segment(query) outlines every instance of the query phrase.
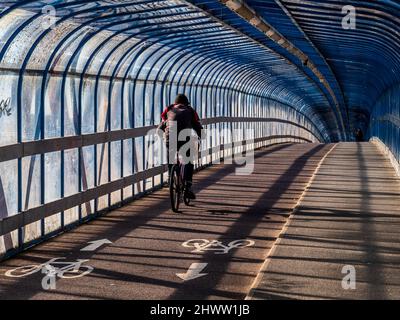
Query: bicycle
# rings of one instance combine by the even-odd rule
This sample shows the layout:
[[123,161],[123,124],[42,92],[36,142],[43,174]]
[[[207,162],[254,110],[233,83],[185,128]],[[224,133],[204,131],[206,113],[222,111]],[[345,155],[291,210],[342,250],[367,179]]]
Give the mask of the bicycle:
[[72,279],[82,277],[92,272],[94,269],[93,267],[86,265],[82,264],[90,260],[85,260],[79,259],[75,262],[59,261],[67,258],[63,257],[60,258],[54,258],[42,264],[24,266],[9,270],[5,274],[5,276],[15,278],[19,278],[28,276],[41,271],[41,270],[47,266],[51,266],[55,271],[56,275],[60,278],[68,279]]
[[180,204],[182,202],[182,198],[186,206],[190,206],[191,200],[186,195],[186,185],[185,181],[184,176],[185,165],[181,162],[179,152],[177,152],[176,159],[176,163],[172,167],[170,173],[169,181],[169,185],[171,205],[173,212],[178,213]]
[[193,253],[203,253],[207,251],[212,251],[216,254],[228,254],[231,250],[254,246],[255,242],[252,240],[243,239],[232,241],[226,244],[221,241],[216,240],[198,239],[194,239],[186,241],[182,245],[183,247],[194,248]]

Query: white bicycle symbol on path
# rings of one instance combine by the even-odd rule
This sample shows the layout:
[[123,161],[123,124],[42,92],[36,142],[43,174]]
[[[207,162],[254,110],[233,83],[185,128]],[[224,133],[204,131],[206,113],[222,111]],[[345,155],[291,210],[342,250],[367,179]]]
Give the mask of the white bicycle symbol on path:
[[182,244],[182,246],[190,248],[195,248],[191,253],[202,253],[206,251],[215,251],[215,254],[226,254],[230,251],[234,249],[243,248],[252,246],[256,243],[251,240],[242,239],[233,241],[226,245],[224,245],[221,241],[215,240],[197,239],[193,239],[187,241]]
[[59,258],[54,258],[42,264],[24,266],[9,270],[4,275],[8,277],[18,278],[25,277],[41,271],[45,268],[50,270],[54,270],[55,276],[56,274],[59,278],[68,279],[79,278],[89,274],[95,269],[87,265],[82,265],[90,260],[85,260],[79,259],[75,262],[59,261],[57,260],[67,259],[64,257]]

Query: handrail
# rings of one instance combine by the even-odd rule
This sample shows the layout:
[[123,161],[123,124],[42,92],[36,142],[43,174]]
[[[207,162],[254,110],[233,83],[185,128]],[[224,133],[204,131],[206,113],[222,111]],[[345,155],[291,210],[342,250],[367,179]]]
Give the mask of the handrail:
[[[125,140],[139,137],[146,136],[149,131],[156,128],[158,126],[148,126],[144,127],[117,130],[87,134],[54,138],[25,142],[3,146],[0,147],[0,162],[8,161],[30,156],[66,150],[117,141]],[[237,123],[238,122],[279,122],[293,125],[309,132],[319,141],[322,139],[319,137],[309,129],[294,122],[280,119],[270,118],[233,117],[216,117],[202,120],[203,125],[215,124],[225,122]]]
[[377,121],[387,121],[393,123],[395,126],[400,127],[400,118],[391,114],[385,114],[384,116],[377,118]]
[[[57,200],[35,207],[0,220],[0,236],[7,234],[22,227],[32,223],[82,204],[88,203],[92,200],[127,187],[136,183],[163,173],[167,171],[167,165],[161,165],[126,177],[115,180]],[[280,135],[276,136],[271,136],[263,138],[257,138],[253,140],[243,140],[241,143],[243,144],[247,142],[254,144],[276,139],[294,139],[301,140],[305,142],[311,143],[312,141],[301,137],[288,135]],[[218,151],[222,151],[234,148],[233,142],[232,143],[210,148],[206,151],[207,156]]]

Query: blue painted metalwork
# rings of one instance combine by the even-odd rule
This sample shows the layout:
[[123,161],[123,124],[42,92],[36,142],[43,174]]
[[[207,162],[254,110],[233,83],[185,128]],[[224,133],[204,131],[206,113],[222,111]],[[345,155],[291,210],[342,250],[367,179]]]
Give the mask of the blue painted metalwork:
[[[225,117],[277,119],[275,124],[245,122],[217,123],[207,126],[211,129],[235,128],[239,129],[254,128],[257,137],[297,132],[300,137],[308,137],[315,141],[328,142],[344,139],[354,127],[367,127],[370,113],[372,117],[369,134],[380,137],[399,158],[398,98],[399,68],[399,5],[392,1],[321,1],[309,0],[300,5],[294,0],[246,0],[247,4],[312,60],[329,84],[331,91],[294,55],[270,39],[247,21],[216,0],[106,1],[73,0],[69,1],[0,1],[0,79],[9,86],[1,94],[12,94],[11,104],[16,114],[11,120],[0,116],[0,125],[8,136],[0,139],[0,146],[25,141],[111,131],[156,124],[160,113],[179,91],[186,93],[203,118]],[[147,136],[47,154],[0,164],[1,196],[13,210],[6,214],[18,214],[26,209],[47,203],[49,198],[61,198],[147,169],[146,153],[152,153],[147,144]],[[89,203],[45,219],[38,224],[26,227],[11,235],[16,247],[46,236],[108,208],[162,184],[165,175],[161,175]],[[341,7],[345,4],[353,4],[359,9],[358,30],[345,32],[340,28]],[[51,27],[43,28],[44,5],[53,5],[57,15]],[[232,141],[215,130],[207,142],[207,148]],[[4,179],[10,165],[15,166],[16,176]],[[54,161],[54,176],[48,161]],[[0,237],[0,254],[4,249]],[[296,129],[291,124],[298,122]]]
[[[298,24],[321,53],[329,64],[339,83],[343,92],[345,102],[349,111],[352,129],[359,127],[366,129],[369,121],[369,115],[372,111],[374,102],[389,88],[400,81],[399,71],[400,65],[400,58],[398,54],[400,48],[399,37],[395,35],[400,31],[399,22],[399,5],[392,1],[331,1],[327,2],[319,1],[308,1],[302,6],[297,5],[295,1],[289,0],[281,0],[282,4],[286,7]],[[342,9],[344,5],[352,5],[356,10],[356,30],[343,30],[341,23],[343,18]],[[296,32],[292,26],[287,27],[282,21],[283,17],[269,14],[268,16],[276,19],[275,24],[284,33],[289,37],[296,37]],[[258,11],[262,6],[261,1],[249,1],[255,3]],[[298,45],[305,47],[306,43]]]
[[378,137],[389,149],[399,164],[400,162],[400,84],[396,84],[385,92],[376,102],[371,115],[371,119],[368,131],[368,137]]

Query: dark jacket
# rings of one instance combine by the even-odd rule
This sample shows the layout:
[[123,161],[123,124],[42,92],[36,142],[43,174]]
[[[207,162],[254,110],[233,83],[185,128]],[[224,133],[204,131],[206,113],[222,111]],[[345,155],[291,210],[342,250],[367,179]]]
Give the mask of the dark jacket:
[[170,122],[177,122],[177,134],[179,135],[180,132],[185,129],[192,129],[195,131],[199,138],[201,138],[201,131],[203,128],[200,122],[199,117],[196,111],[192,107],[179,104],[177,105],[171,105],[167,107],[161,115],[162,122],[160,123],[159,128],[165,132],[165,138],[167,142],[169,142],[170,128]]

